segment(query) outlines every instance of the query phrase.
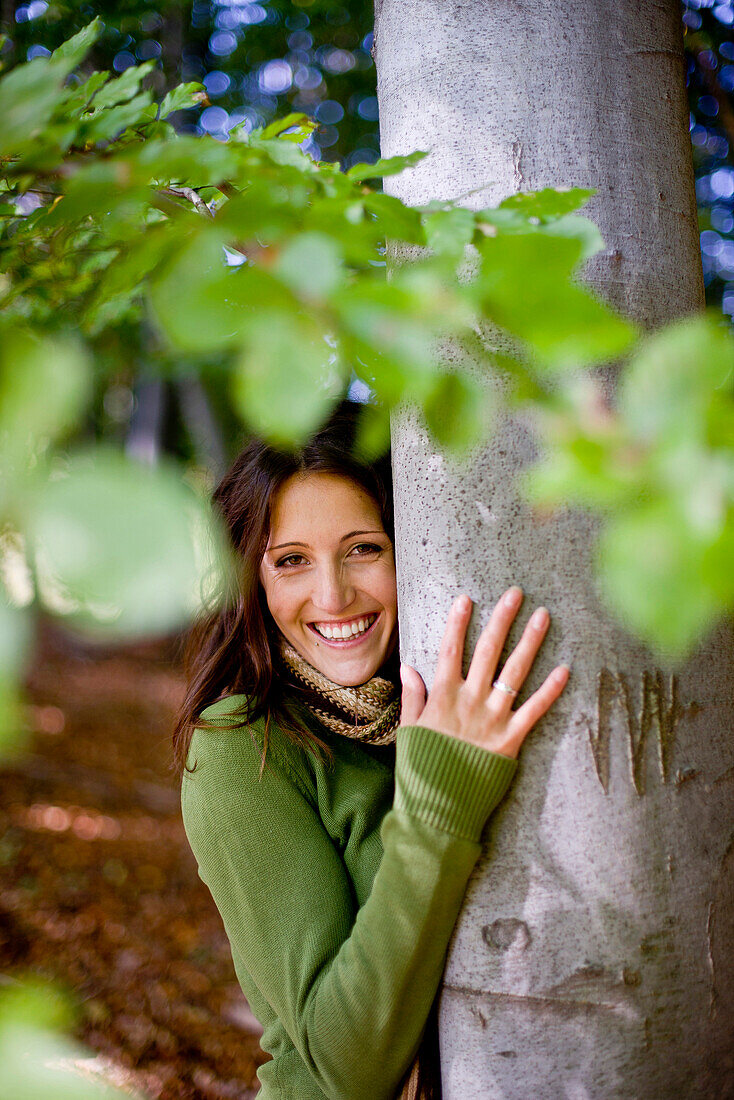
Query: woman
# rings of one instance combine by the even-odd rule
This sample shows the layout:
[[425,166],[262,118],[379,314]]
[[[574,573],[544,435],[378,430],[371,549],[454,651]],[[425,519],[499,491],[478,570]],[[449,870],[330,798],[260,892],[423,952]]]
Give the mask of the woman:
[[314,441],[293,457],[254,442],[246,447],[215,492],[215,501],[227,524],[242,572],[227,604],[198,624],[191,638],[189,687],[175,733],[175,750],[183,771],[182,802],[185,827],[200,870],[222,915],[241,988],[264,1029],[261,1046],[274,1057],[259,1069],[259,1100],[383,1100],[439,1095],[434,1005],[449,941],[480,846],[480,832],[511,781],[522,740],[564,688],[569,670],[561,665],[515,713],[511,708],[549,624],[546,610],[536,611],[497,681],[494,669],[523,595],[516,587],[504,594],[481,635],[465,679],[461,660],[472,601],[461,595],[452,605],[429,695],[417,670],[402,666],[402,698],[398,684],[398,623],[388,459],[364,467],[351,452],[359,408],[344,402]]

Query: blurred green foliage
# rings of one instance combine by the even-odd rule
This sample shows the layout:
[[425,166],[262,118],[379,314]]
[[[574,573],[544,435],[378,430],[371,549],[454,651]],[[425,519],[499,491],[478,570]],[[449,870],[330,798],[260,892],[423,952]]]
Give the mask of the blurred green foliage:
[[44,51],[48,53],[98,15],[105,24],[89,55],[95,68],[121,72],[141,61],[153,61],[154,92],[158,98],[182,81],[201,80],[207,93],[198,104],[180,104],[177,129],[187,132],[207,132],[223,138],[233,126],[261,127],[291,111],[307,113],[319,123],[308,148],[321,159],[338,161],[344,166],[379,157],[375,71],[371,55],[373,12],[372,0],[190,0],[161,0],[155,3],[144,0],[100,0],[82,4],[61,0],[19,0],[3,9],[15,8],[15,18],[4,25],[9,66]]
[[[698,320],[636,350],[622,384],[620,407],[598,426],[579,397],[578,370],[618,358],[633,348],[638,333],[575,280],[579,264],[602,245],[597,228],[577,211],[590,192],[552,190],[510,197],[496,208],[472,212],[445,202],[412,209],[369,185],[425,155],[351,166],[315,161],[304,149],[315,123],[297,112],[262,128],[234,127],[228,141],[176,131],[167,114],[203,94],[197,83],[168,90],[159,103],[152,94],[148,61],[113,75],[82,67],[103,29],[96,19],[53,53],[12,68],[2,79],[0,218],[2,337],[0,396],[6,532],[30,579],[5,576],[12,603],[41,606],[96,634],[126,636],[174,628],[191,615],[201,583],[213,584],[221,542],[208,521],[201,484],[184,487],[165,464],[144,470],[133,458],[77,443],[96,392],[137,350],[160,377],[227,378],[230,403],[250,429],[285,447],[306,439],[357,375],[375,395],[360,444],[368,457],[387,443],[389,409],[405,400],[420,405],[440,446],[464,450],[478,443],[503,406],[530,405],[546,428],[550,457],[529,479],[535,499],[605,508],[609,515],[599,554],[609,603],[642,638],[668,655],[682,656],[733,600],[724,551],[732,531],[731,336],[714,320]],[[638,547],[655,547],[666,539],[665,582],[650,584],[651,560]],[[437,349],[451,339],[465,356],[447,376]],[[411,255],[385,278],[385,240]]]
[[[321,68],[277,95],[262,90],[259,111],[215,134],[199,124],[213,90],[189,80],[171,47],[165,72],[140,48],[123,60],[126,21],[141,21],[140,4],[122,4],[80,29],[76,37],[21,64],[12,42],[0,86],[0,558],[0,752],[9,753],[23,734],[17,689],[32,642],[33,614],[41,608],[95,637],[128,637],[177,628],[215,587],[227,555],[205,499],[210,485],[200,441],[188,473],[157,459],[158,428],[132,423],[125,452],[117,444],[144,386],[154,412],[164,379],[194,411],[192,437],[218,401],[220,413],[286,447],[307,437],[356,378],[371,389],[360,444],[367,458],[388,444],[390,408],[405,401],[419,405],[439,446],[461,453],[480,443],[495,420],[518,408],[535,419],[547,453],[524,477],[524,490],[538,505],[595,509],[603,519],[598,549],[599,585],[613,611],[664,659],[683,658],[734,601],[734,340],[720,317],[691,318],[645,340],[575,280],[579,264],[603,245],[596,226],[577,213],[590,194],[579,190],[515,195],[496,208],[473,212],[446,202],[410,209],[378,189],[381,176],[407,168],[424,154],[378,161],[366,86],[345,113],[336,90],[332,100],[354,124],[320,146],[314,118],[348,64],[316,46],[318,18],[327,36],[344,27],[343,52],[369,51],[340,6],[313,0],[307,39],[291,42],[290,70]],[[46,1022],[27,1023],[52,994],[11,990],[0,1004],[1,1096],[102,1097],[112,1091],[48,1069],[75,1057]],[[247,31],[249,74],[265,70],[273,21],[262,20],[262,42]],[[290,39],[307,27],[293,6],[270,2]],[[614,405],[599,365],[628,356]],[[59,31],[90,9],[56,4],[50,9]],[[157,17],[176,30],[181,5],[163,4]],[[296,110],[277,122],[271,119],[284,95]],[[448,340],[455,350],[448,373],[439,355]],[[385,278],[388,239],[394,260],[389,281]]]
[[61,1030],[72,1026],[74,1017],[69,998],[50,986],[33,982],[13,982],[0,991],[0,1100],[121,1100],[125,1093],[85,1073],[81,1065],[88,1052],[63,1036]]

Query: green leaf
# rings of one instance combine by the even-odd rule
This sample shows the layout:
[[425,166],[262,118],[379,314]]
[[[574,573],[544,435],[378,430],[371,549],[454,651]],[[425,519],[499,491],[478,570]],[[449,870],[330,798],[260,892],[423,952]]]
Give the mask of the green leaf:
[[[431,330],[430,318],[415,314],[415,305],[421,300],[406,288],[383,282],[362,280],[342,289],[332,297],[332,305],[340,318],[343,328],[376,353],[387,356],[397,368],[400,363],[403,368],[416,367],[432,374],[437,357],[436,342]],[[389,399],[383,391],[382,395]]]
[[198,138],[190,135],[178,135],[172,140],[148,140],[118,159],[131,174],[133,180],[148,184],[151,180],[181,184],[197,188],[231,179],[237,172],[238,162],[237,151],[227,144],[207,136]]
[[[734,573],[731,569],[731,555],[734,550],[734,509],[726,526],[713,538],[704,537],[690,526],[674,501],[657,501],[616,518],[610,522],[601,537],[598,550],[598,572],[601,589],[610,608],[636,636],[651,646],[662,658],[677,661],[683,659],[734,602]],[[720,563],[728,560],[728,590],[722,591],[721,574],[716,567],[716,558]],[[713,583],[709,576],[712,565],[716,579]]]
[[671,444],[693,440],[704,446],[712,428],[722,443],[732,446],[734,427],[734,337],[715,316],[698,316],[684,319],[647,338],[630,363],[621,380],[619,402],[622,417],[636,437],[646,442],[665,441]]
[[574,214],[570,214],[547,222],[542,225],[540,231],[549,236],[559,236],[578,241],[581,245],[579,263],[583,263],[589,258],[604,248],[604,241],[598,228],[594,222],[583,216]]
[[418,210],[406,206],[395,197],[381,192],[367,192],[362,201],[364,209],[376,216],[381,235],[396,240],[419,244],[425,244],[425,232],[421,223],[421,216]]
[[60,45],[51,55],[51,60],[57,62],[63,62],[63,67],[66,74],[72,72],[84,59],[103,31],[104,25],[99,17],[95,17],[87,26],[83,28],[75,35]]
[[274,273],[295,292],[306,298],[321,299],[328,296],[344,279],[344,271],[342,257],[338,245],[332,238],[323,234],[311,232],[298,235],[289,240],[279,254],[273,269]]
[[625,462],[625,450],[620,440],[607,438],[597,439],[580,435],[569,438],[553,439],[546,456],[521,474],[519,484],[525,496],[535,503],[553,507],[578,506],[598,510],[616,507],[638,500],[641,492],[639,462],[634,462],[631,457]]
[[382,403],[370,402],[363,406],[359,417],[354,445],[354,453],[366,464],[373,462],[388,452],[391,444],[390,409]]
[[13,980],[0,994],[0,1063],[3,1067],[2,1096],[16,1100],[35,1100],[41,1096],[46,1100],[121,1100],[130,1093],[123,1093],[105,1081],[92,1079],[87,1068],[80,1066],[90,1058],[90,1052],[58,1032],[59,1027],[70,1027],[76,1016],[68,997],[46,983]]
[[[31,620],[29,610],[13,606],[8,602],[4,587],[0,584],[0,761],[15,754],[25,739],[19,695],[20,680],[30,653],[31,635]],[[8,567],[4,546],[0,546],[0,562],[4,572]]]
[[82,113],[88,109],[97,92],[110,78],[111,74],[107,72],[93,72],[88,78],[75,88],[71,92],[67,101],[67,108],[68,112],[78,118]]
[[417,151],[407,155],[388,158],[380,158],[373,164],[355,164],[347,170],[346,175],[349,179],[358,182],[370,179],[380,178],[400,173],[405,169],[414,166],[430,154],[423,151]]
[[435,439],[440,445],[456,452],[464,452],[481,441],[487,439],[490,424],[488,394],[477,382],[466,374],[451,370],[438,375],[434,385],[423,401],[423,410],[428,428]]
[[[29,520],[29,538],[36,563],[40,598],[49,611],[67,616],[73,624],[93,635],[123,638],[168,631],[183,625],[200,603],[200,583],[216,562],[221,541],[216,528],[210,525],[208,507],[183,483],[175,469],[165,466],[151,469],[111,451],[100,448],[73,457],[62,470],[36,488]],[[205,553],[208,540],[215,549],[213,558]]]
[[578,241],[580,245],[578,262],[581,263],[604,248],[604,242],[596,224],[584,216],[576,214],[568,214],[548,219],[528,218],[520,209],[501,206],[497,208],[483,210],[476,216],[479,232],[491,237],[503,234],[521,234],[526,235],[534,232],[548,236],[558,236]]
[[202,101],[206,94],[205,86],[196,82],[189,82],[178,86],[166,94],[160,105],[159,118],[164,119],[174,112],[191,108]]
[[518,192],[506,198],[499,204],[499,208],[520,213],[526,218],[536,218],[542,221],[563,216],[572,213],[587,203],[596,192],[594,189],[572,188],[548,188],[531,192]]
[[22,329],[6,327],[2,334],[0,353],[0,448],[6,491],[14,490],[16,478],[22,486],[29,463],[52,442],[60,438],[76,424],[91,395],[91,372],[88,357],[79,343],[68,338],[44,338]]
[[145,91],[126,102],[97,112],[84,122],[79,131],[80,140],[86,143],[95,144],[102,141],[109,141],[126,129],[147,120],[150,116],[149,109],[152,105],[152,93]]
[[204,230],[191,235],[168,263],[163,265],[152,281],[150,300],[154,316],[172,346],[185,352],[207,352],[237,345],[256,311],[276,308],[295,309],[294,300],[285,286],[266,271],[251,264],[229,269],[225,263],[222,238],[215,232]]
[[[290,113],[283,118],[274,120],[259,133],[260,138],[270,139],[283,135],[286,130],[296,127],[301,135],[306,136],[317,128],[317,123],[307,115],[303,113]],[[294,135],[284,135],[289,138]]]
[[572,281],[572,274],[581,254],[581,243],[577,240],[535,232],[486,238],[480,247],[482,265],[475,284],[482,305],[492,321],[531,346],[543,366],[558,370],[567,369],[615,358],[628,349],[636,334],[634,327],[606,306],[589,291]]
[[329,410],[343,393],[344,385],[335,358],[322,333],[307,317],[290,314],[258,313],[248,324],[246,343],[233,379],[233,397],[237,408],[247,423],[260,435],[276,445],[295,446],[304,441],[324,421]]
[[121,76],[108,82],[98,93],[94,100],[93,105],[95,110],[110,108],[129,101],[137,94],[142,80],[147,75],[154,69],[156,63],[149,61],[140,65],[127,68]]
[[274,139],[264,139],[251,134],[249,143],[251,147],[262,150],[275,165],[294,167],[305,173],[312,173],[317,170],[314,162],[308,154],[298,145],[278,138]]
[[62,103],[67,95],[62,85],[65,72],[57,66],[51,66],[47,58],[35,58],[31,62],[18,66],[0,80],[0,98],[3,113],[0,131],[0,155],[16,155],[28,148],[43,132],[57,107]]
[[109,265],[100,279],[96,290],[89,303],[87,321],[93,323],[96,311],[104,306],[105,302],[121,295],[128,295],[135,291],[142,283],[154,274],[158,265],[170,251],[174,243],[167,225],[155,227],[140,235],[139,239],[119,252],[114,262]]
[[79,222],[94,218],[103,223],[107,232],[119,223],[133,221],[137,229],[142,222],[143,213],[149,202],[149,191],[143,186],[136,187],[124,163],[111,158],[103,160],[94,160],[75,174],[67,185],[66,194],[43,212],[39,228],[43,231],[58,231],[58,237],[65,238],[77,231]]
[[427,245],[435,253],[460,259],[463,255],[466,247],[472,240],[475,229],[475,217],[472,211],[458,207],[435,212],[423,216]]

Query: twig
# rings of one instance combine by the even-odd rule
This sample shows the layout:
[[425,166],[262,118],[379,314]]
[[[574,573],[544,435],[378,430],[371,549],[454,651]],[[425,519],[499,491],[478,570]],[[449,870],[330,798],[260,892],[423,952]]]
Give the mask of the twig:
[[170,186],[162,190],[162,194],[185,198],[191,202],[201,214],[212,218],[215,216],[206,203],[197,192],[193,188]]

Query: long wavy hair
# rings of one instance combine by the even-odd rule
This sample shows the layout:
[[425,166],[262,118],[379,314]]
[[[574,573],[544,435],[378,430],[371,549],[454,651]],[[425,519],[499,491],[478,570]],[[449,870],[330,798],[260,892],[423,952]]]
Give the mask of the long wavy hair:
[[[297,453],[284,452],[253,438],[248,442],[214,491],[213,504],[223,518],[234,555],[235,569],[226,591],[217,595],[214,606],[202,612],[189,631],[185,645],[186,693],[178,712],[173,738],[175,763],[181,772],[186,766],[193,729],[212,726],[201,718],[202,711],[210,704],[234,694],[246,697],[244,704],[231,710],[243,726],[265,716],[262,762],[265,766],[270,722],[274,720],[287,736],[320,758],[332,759],[331,748],[305,725],[289,703],[274,668],[276,628],[268,610],[259,575],[260,565],[268,541],[273,499],[279,488],[294,474],[328,473],[346,477],[368,493],[377,505],[385,531],[394,542],[393,500],[389,452],[370,464],[360,461],[353,451],[362,406],[346,400],[338,405],[324,427]],[[437,1023],[440,988],[429,1012],[420,1048],[420,1069],[417,1100],[441,1100],[441,1082]]]
[[297,453],[282,451],[256,439],[250,439],[214,491],[212,503],[223,519],[233,552],[234,568],[226,583],[227,590],[214,597],[213,605],[199,614],[185,641],[184,660],[187,688],[176,719],[173,737],[174,759],[179,772],[185,770],[193,729],[212,727],[200,715],[207,706],[232,694],[246,697],[232,712],[245,725],[265,716],[262,766],[266,758],[270,722],[275,720],[287,736],[321,759],[332,759],[331,748],[300,719],[273,668],[276,631],[259,578],[259,569],[269,536],[272,502],[277,491],[292,475],[316,472],[344,476],[366,491],[378,506],[385,531],[394,539],[392,491],[389,453],[367,465],[353,453],[361,406],[345,399],[337,405],[325,426]]

